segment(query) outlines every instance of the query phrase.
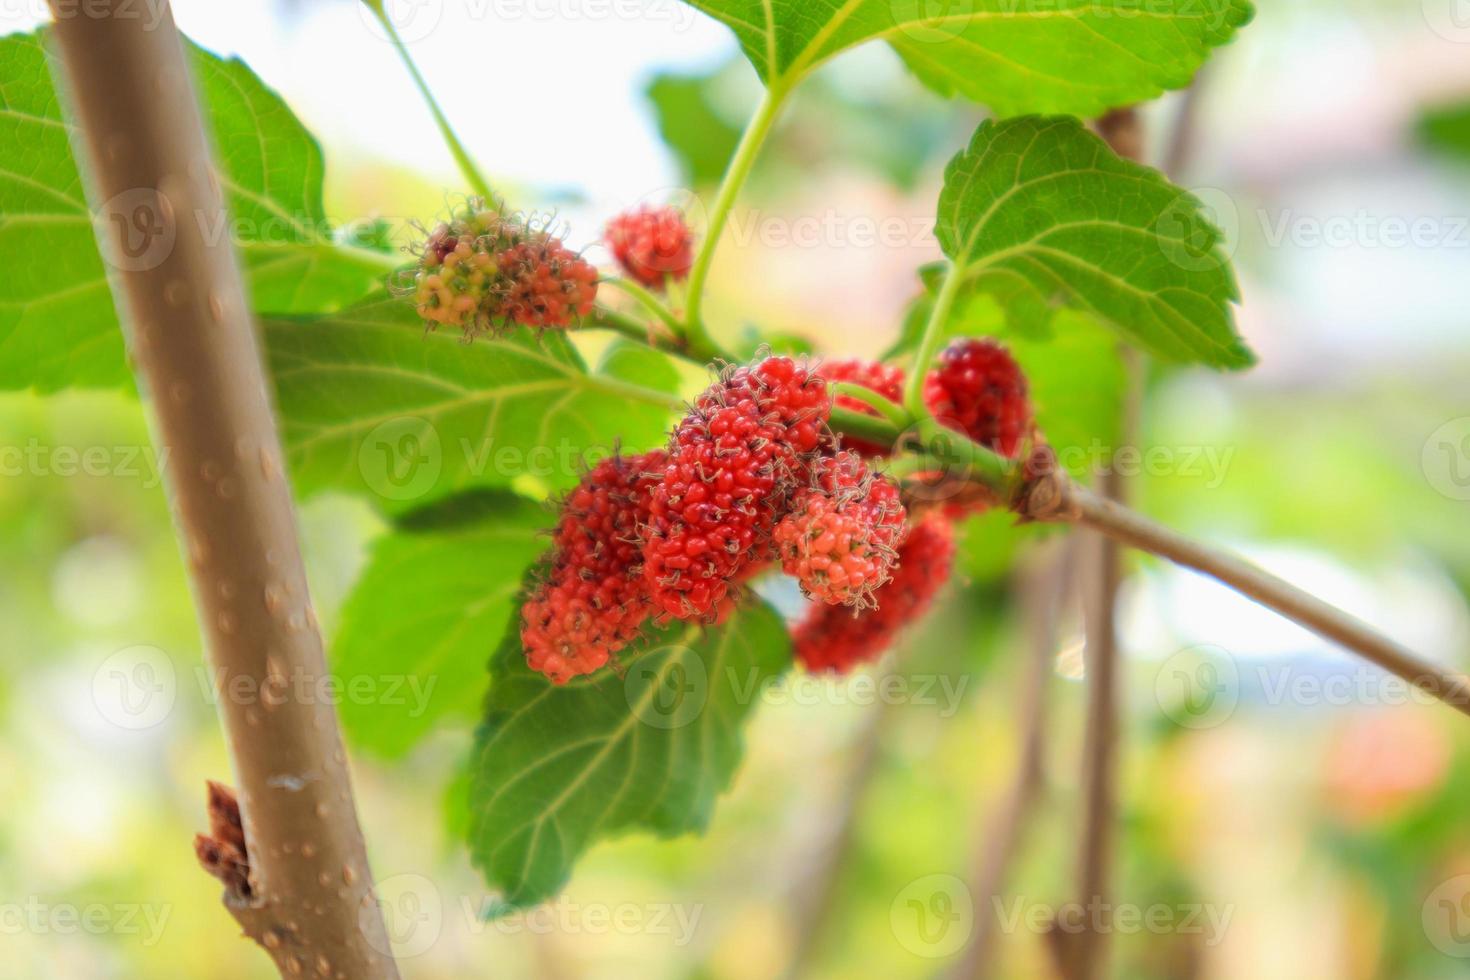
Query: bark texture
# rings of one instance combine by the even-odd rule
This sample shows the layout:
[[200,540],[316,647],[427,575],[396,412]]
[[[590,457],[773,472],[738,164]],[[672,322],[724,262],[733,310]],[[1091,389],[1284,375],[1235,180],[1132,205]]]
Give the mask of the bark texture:
[[[129,0],[95,0],[83,6],[52,2],[59,50],[98,222],[98,234],[141,387],[151,398],[156,440],[170,451],[168,477],[175,520],[184,548],[240,791],[211,787],[211,833],[195,845],[227,883],[225,902],[245,931],[271,955],[282,976],[380,980],[398,977],[372,886],[334,707],[319,682],[327,674],[322,644],[308,595],[291,498],[258,345],[234,251],[227,237],[207,234],[223,226],[224,204],[179,36],[166,6],[144,18]],[[231,826],[230,803],[237,799],[242,842]]]

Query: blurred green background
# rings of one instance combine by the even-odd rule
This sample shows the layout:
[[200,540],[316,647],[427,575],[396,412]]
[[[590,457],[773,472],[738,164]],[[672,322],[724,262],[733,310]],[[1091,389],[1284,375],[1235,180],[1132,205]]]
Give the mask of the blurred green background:
[[[1263,363],[1247,376],[1151,370],[1144,405],[1138,506],[1188,532],[1234,546],[1438,660],[1470,667],[1470,14],[1451,2],[1268,3],[1236,42],[1213,58],[1191,100],[1175,94],[1144,110],[1155,163],[1177,153],[1175,179],[1198,192],[1228,231],[1244,293],[1240,327]],[[997,934],[993,976],[1047,976],[1045,939],[1030,922],[1070,898],[1077,827],[1082,656],[1074,603],[1056,621],[1043,789],[1012,862],[1005,900],[969,902],[963,888],[1016,766],[1020,675],[1033,640],[1020,616],[1023,570],[1056,558],[1056,546],[993,515],[968,525],[960,578],[936,614],[868,677],[897,676],[907,693],[876,699],[866,681],[794,680],[765,699],[747,732],[747,761],[705,838],[661,842],[636,836],[595,847],[560,900],[533,914],[484,922],[485,894],[457,838],[453,780],[471,739],[468,723],[439,732],[398,765],[356,760],[360,810],[406,977],[766,978],[796,967],[812,977],[930,977],[954,971],[978,923]],[[1112,936],[1117,977],[1432,978],[1463,974],[1470,957],[1470,725],[1210,583],[1148,562],[1133,562],[1123,595],[1126,721],[1116,902],[1153,923]],[[0,839],[0,972],[14,977],[271,977],[268,960],[241,941],[189,846],[203,822],[203,780],[229,774],[146,421],[133,397],[0,395]],[[586,17],[577,5],[496,20],[448,10],[413,49],[482,164],[523,204],[556,208],[582,246],[618,208],[716,180],[758,87],[725,32],[669,2],[634,16]],[[918,287],[914,268],[938,255],[929,231],[941,168],[981,116],[923,91],[886,50],[864,49],[827,67],[797,96],[734,219],[709,297],[732,340],[740,317],[832,352],[878,354],[890,344]],[[180,0],[180,25],[208,48],[241,53],[325,141],[333,219],[384,217],[402,240],[405,216],[435,216],[458,181],[391,53],[347,2],[237,13]],[[302,503],[301,520],[319,615],[328,637],[380,520],[362,503],[324,495]],[[1109,432],[1105,407],[1067,400],[1066,364],[1042,408],[1067,433]],[[129,711],[125,686],[140,681],[161,693],[147,712]],[[494,80],[465,68],[476,57],[498,68]],[[1170,148],[1181,117],[1191,126],[1182,152]],[[528,121],[561,122],[543,139]]]

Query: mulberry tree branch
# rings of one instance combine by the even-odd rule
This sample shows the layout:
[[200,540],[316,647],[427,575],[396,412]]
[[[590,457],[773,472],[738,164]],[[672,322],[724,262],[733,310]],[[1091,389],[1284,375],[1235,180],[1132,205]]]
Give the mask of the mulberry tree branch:
[[[224,206],[179,37],[166,3],[152,24],[124,0],[94,0],[84,11],[56,0],[53,10],[69,95],[84,139],[92,200],[99,203],[99,245],[112,266],[115,296],[141,387],[149,392],[156,440],[169,450],[169,490],[216,683],[216,693],[240,792],[210,786],[210,833],[195,844],[201,861],[226,882],[225,903],[245,932],[268,952],[282,976],[394,980],[398,977],[373,889],[334,706],[315,694],[327,673],[322,643],[311,608],[282,453],[243,283],[231,242],[205,234],[222,223]],[[143,249],[126,235],[147,228]]]
[[1210,576],[1326,639],[1362,657],[1465,714],[1470,715],[1470,679],[1449,668],[1427,661],[1344,611],[1233,554],[1193,540],[1083,488],[1072,485],[1067,494],[1069,502],[1064,519],[1101,532],[1121,542]]
[[[1184,537],[1118,504],[1105,508],[1105,501],[1074,483],[1044,450],[1032,464],[1022,465],[928,419],[903,428],[886,418],[851,409],[833,408],[829,424],[835,432],[922,456],[942,470],[947,479],[970,482],[1009,506],[1023,520],[1087,525],[1122,543],[1206,573],[1257,602],[1392,673],[1470,716],[1470,678],[1421,658],[1346,613],[1222,549]],[[655,342],[660,348],[687,358],[688,354]],[[632,339],[641,339],[634,330],[619,329]],[[679,399],[664,395],[671,407],[677,407]]]

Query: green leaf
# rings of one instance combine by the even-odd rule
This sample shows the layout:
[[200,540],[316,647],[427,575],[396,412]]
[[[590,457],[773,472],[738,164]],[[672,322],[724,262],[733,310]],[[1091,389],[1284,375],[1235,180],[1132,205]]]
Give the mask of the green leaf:
[[1464,162],[1470,162],[1470,102],[1433,107],[1423,112],[1417,126],[1420,138],[1429,148]]
[[649,638],[644,652],[625,657],[626,678],[608,669],[559,687],[527,668],[517,637],[511,636],[494,660],[486,717],[471,764],[471,848],[473,861],[500,895],[502,912],[525,908],[552,896],[568,881],[574,863],[595,841],[637,829],[667,837],[706,829],[718,795],[729,787],[743,751],[741,727],[765,684],[787,668],[791,654],[784,624],[763,604],[743,609],[719,629],[679,623]]
[[661,136],[682,165],[686,183],[696,187],[719,182],[740,138],[740,127],[718,112],[711,98],[711,89],[718,76],[664,73],[655,76],[646,89],[646,95],[652,104]]
[[289,465],[301,493],[333,488],[367,494],[392,511],[419,506],[470,487],[503,486],[529,478],[545,489],[569,486],[580,477],[585,457],[606,455],[617,442],[635,451],[662,443],[677,398],[606,374],[589,374],[563,333],[518,330],[501,339],[481,339],[467,345],[453,332],[426,333],[411,304],[395,298],[366,303],[329,319],[266,321],[265,336]]
[[1167,360],[1202,362],[1218,368],[1243,368],[1255,360],[1235,331],[1231,305],[1239,294],[1220,231],[1209,221],[1200,202],[1153,170],[1121,159],[1074,118],[1026,118],[981,124],[968,148],[950,160],[939,201],[936,232],[942,248],[964,280],[963,289],[996,295],[1012,323],[1023,329],[1042,327],[1056,307],[1068,306],[1084,311],[1122,337]]
[[[784,124],[763,151],[762,177],[778,181],[797,175],[810,175],[817,167],[864,168],[907,190],[928,174],[928,164],[937,153],[948,153],[952,137],[951,112],[941,109],[919,85],[897,85],[859,91],[844,83],[848,75],[861,75],[866,67],[856,62],[845,66],[846,74],[820,73],[806,80],[785,111]],[[664,73],[656,76],[646,89],[663,140],[680,163],[688,185],[696,187],[717,183],[724,173],[741,136],[741,127],[759,100],[759,84],[751,79],[739,54],[701,74]],[[822,132],[819,141],[803,137],[813,130]]]
[[[0,283],[0,388],[112,387],[128,382],[123,341],[78,170],[71,153],[71,128],[65,123],[47,65],[44,33],[0,37],[0,141],[7,149],[0,171],[0,258],[8,272]],[[238,60],[223,60],[190,44],[188,50],[213,134],[220,181],[230,210],[229,221],[200,225],[208,240],[233,238],[241,250],[255,309],[272,313],[327,312],[368,294],[395,263],[391,256],[333,245],[322,207],[322,157],[317,144],[281,100]]]
[[400,757],[445,718],[473,719],[484,694],[486,665],[511,624],[524,574],[549,543],[540,532],[553,519],[545,507],[500,491],[479,491],[401,520],[397,529],[375,541],[369,562],[344,607],[338,635],[333,645],[331,663],[342,689],[341,714],[347,734],[355,744],[385,757]]
[[829,58],[852,46],[879,39],[888,41],[927,85],[984,103],[1003,116],[1037,112],[1096,115],[1111,107],[1152,99],[1166,89],[1184,87],[1214,47],[1227,42],[1254,12],[1247,0],[1057,0],[1043,4],[1025,4],[1010,0],[970,0],[940,5],[924,0],[687,0],[733,29],[743,50],[769,89],[784,89]]
[[1095,467],[1106,459],[1104,454],[1118,448],[1122,433],[1122,413],[1128,377],[1114,336],[1084,315],[1066,310],[1058,312],[1045,336],[1007,332],[1000,335],[1026,375],[1038,424],[1064,464],[1078,477],[1095,475]]

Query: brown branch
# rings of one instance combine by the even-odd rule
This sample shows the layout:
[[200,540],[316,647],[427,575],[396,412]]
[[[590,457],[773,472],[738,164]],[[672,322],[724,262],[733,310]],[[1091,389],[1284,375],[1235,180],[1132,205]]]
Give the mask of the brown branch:
[[1359,655],[1466,714],[1470,714],[1470,678],[1422,658],[1351,615],[1239,557],[1188,538],[1081,487],[1073,486],[1068,494],[1078,523],[1100,531],[1119,541],[1210,576],[1323,637]]
[[[232,244],[206,232],[223,226],[224,208],[180,40],[165,4],[153,24],[125,0],[97,0],[83,8],[57,2],[52,5],[69,94],[86,143],[91,200],[99,203],[99,243],[113,268],[113,282],[141,387],[150,392],[157,439],[170,450],[169,489],[217,685],[216,693],[239,785],[238,816],[232,815],[233,793],[211,788],[211,833],[197,844],[201,858],[229,882],[224,901],[246,933],[269,953],[282,976],[393,980],[397,975],[375,899],[335,711],[328,698],[315,696],[328,672],[310,604],[291,502],[260,354]],[[142,231],[148,249],[127,237]]]
[[1173,121],[1171,133],[1161,161],[1161,169],[1167,176],[1176,181],[1184,178],[1192,163],[1199,140],[1201,105],[1204,91],[1213,71],[1212,62],[1208,62],[1199,69],[1194,80],[1181,96],[1178,110]]
[[[1121,579],[1121,557],[1117,542],[1098,534],[1083,542],[1087,577],[1084,593],[1085,655],[1087,690],[1082,769],[1083,809],[1077,859],[1078,900],[1070,910],[1079,913],[1080,919],[1057,934],[1064,974],[1070,980],[1088,980],[1105,975],[1108,929],[1088,911],[1105,908],[1110,890],[1116,822],[1116,776],[1118,768],[1118,656],[1116,628],[1116,602]],[[1109,496],[1122,492],[1117,472],[1109,470],[1099,483]]]
[[1007,874],[1022,845],[1033,809],[1043,789],[1048,688],[1056,652],[1058,621],[1071,585],[1074,548],[1069,544],[1026,576],[1021,585],[1025,600],[1026,630],[1031,640],[1030,657],[1023,673],[1016,703],[1016,720],[1022,731],[1016,770],[1004,801],[977,837],[971,892],[978,905],[970,946],[951,974],[953,980],[982,980],[993,968],[996,917],[992,905],[1004,893]]
[[880,768],[883,738],[893,722],[894,705],[886,700],[875,711],[871,711],[857,739],[844,783],[844,791],[833,808],[828,822],[832,830],[798,889],[794,904],[796,944],[782,976],[792,979],[807,976],[841,898],[840,884],[855,840],[862,808]]

